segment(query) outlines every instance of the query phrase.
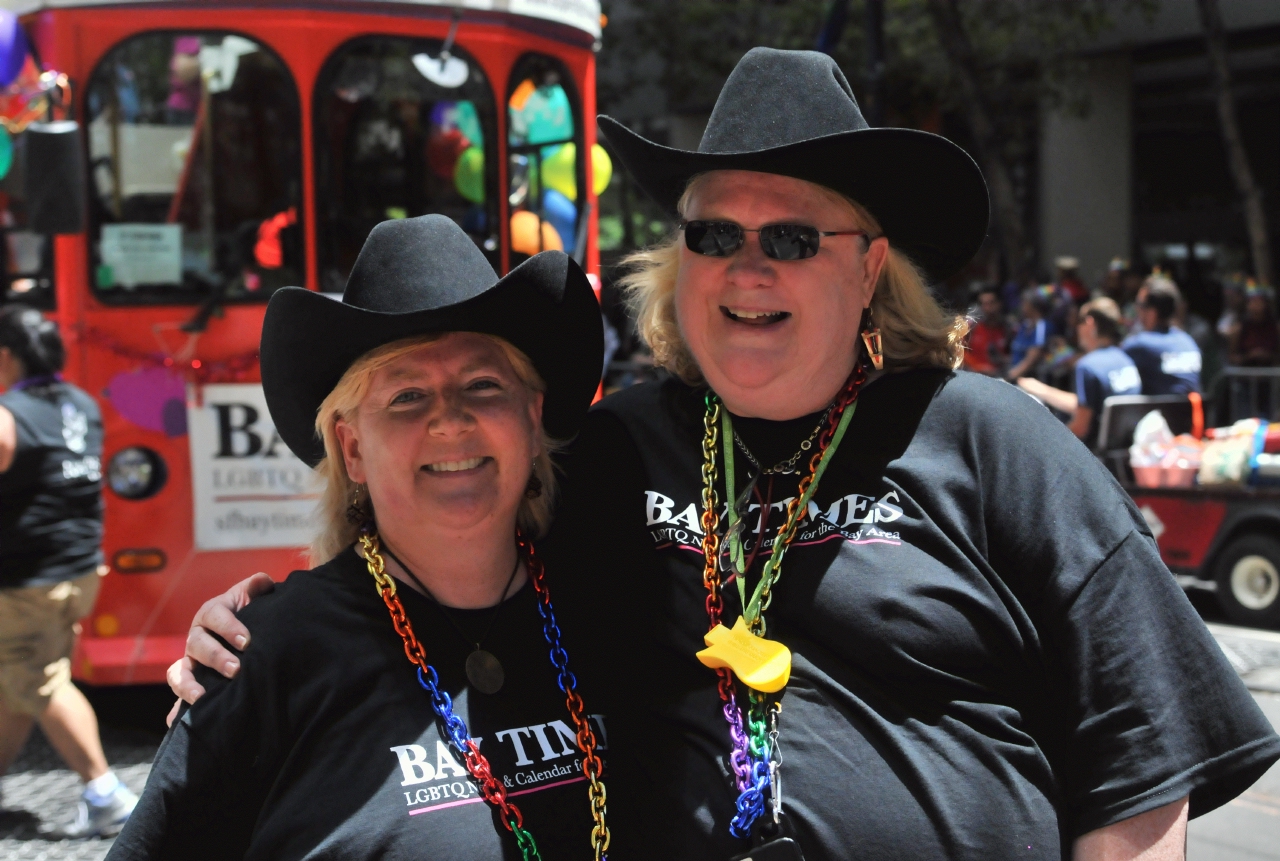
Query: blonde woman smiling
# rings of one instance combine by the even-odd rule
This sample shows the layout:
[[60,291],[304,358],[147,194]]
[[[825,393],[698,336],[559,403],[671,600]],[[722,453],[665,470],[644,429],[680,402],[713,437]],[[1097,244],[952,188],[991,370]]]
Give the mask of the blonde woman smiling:
[[240,614],[253,641],[233,682],[205,674],[209,693],[172,725],[134,816],[112,849],[111,859],[433,857],[463,859],[600,858],[608,843],[601,757],[602,717],[586,711],[569,666],[547,578],[531,542],[548,526],[556,492],[550,440],[573,436],[594,394],[603,349],[598,307],[583,272],[560,251],[536,255],[500,281],[470,239],[447,217],[426,216],[375,227],[355,264],[342,303],[291,287],[274,294],[263,325],[262,366],[266,400],[281,437],[324,481],[321,531],[312,549],[314,569],[296,574]]

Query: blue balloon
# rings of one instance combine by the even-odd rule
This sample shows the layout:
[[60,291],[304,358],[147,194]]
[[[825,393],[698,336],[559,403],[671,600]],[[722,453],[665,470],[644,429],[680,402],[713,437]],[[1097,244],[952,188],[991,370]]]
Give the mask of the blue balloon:
[[0,87],[7,87],[17,78],[22,69],[29,51],[25,32],[14,14],[6,10],[0,10]]
[[462,219],[461,226],[464,231],[471,234],[485,234],[487,231],[487,215],[484,206],[480,205],[475,205],[468,210]]
[[573,254],[577,236],[576,224],[578,212],[575,204],[567,197],[561,193],[552,189],[547,189],[544,194],[542,202],[543,206],[543,218],[552,224],[560,235],[564,244],[566,253]]

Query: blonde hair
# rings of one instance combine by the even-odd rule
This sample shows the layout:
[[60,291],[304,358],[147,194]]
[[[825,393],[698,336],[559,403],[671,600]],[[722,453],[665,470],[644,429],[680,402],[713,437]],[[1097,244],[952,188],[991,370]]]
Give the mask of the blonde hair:
[[[310,565],[317,566],[329,561],[357,539],[360,526],[348,519],[348,511],[359,486],[349,477],[335,430],[338,419],[352,421],[375,373],[406,354],[444,336],[438,333],[410,337],[381,346],[363,355],[352,364],[318,409],[315,427],[324,444],[325,456],[313,470],[323,486],[317,514],[319,530],[310,547]],[[526,536],[537,538],[545,533],[553,517],[557,487],[551,455],[560,445],[543,431],[533,473],[542,484],[542,493],[534,499],[522,499],[517,516],[517,525]],[[520,381],[532,392],[545,393],[545,384],[525,354],[502,338],[484,335],[501,348]],[[372,505],[365,490],[361,488],[360,506],[366,516],[373,517]]]
[[[920,367],[958,368],[963,359],[964,339],[970,325],[964,317],[950,314],[940,307],[929,292],[922,273],[905,254],[891,246],[871,302],[873,324],[881,330],[886,370]],[[656,363],[692,385],[702,383],[702,375],[678,328],[674,297],[679,264],[681,239],[678,231],[660,243],[627,256],[622,263],[630,270],[619,280],[637,324],[638,332],[651,350]],[[851,209],[858,229],[867,231],[872,238],[883,234],[876,219],[855,200],[818,184],[819,189],[835,203]],[[708,174],[701,174],[691,179],[677,206],[682,216],[692,193]]]

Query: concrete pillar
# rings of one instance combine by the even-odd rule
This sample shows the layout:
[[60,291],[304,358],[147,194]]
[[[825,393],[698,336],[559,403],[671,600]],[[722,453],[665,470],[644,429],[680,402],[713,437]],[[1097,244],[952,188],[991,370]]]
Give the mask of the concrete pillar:
[[1039,258],[1045,271],[1052,271],[1054,257],[1077,256],[1082,278],[1091,290],[1099,286],[1109,261],[1116,256],[1128,258],[1132,242],[1132,127],[1131,66],[1128,54],[1111,54],[1090,59],[1087,80],[1089,111],[1083,118],[1061,110],[1046,110],[1042,117],[1039,166]]

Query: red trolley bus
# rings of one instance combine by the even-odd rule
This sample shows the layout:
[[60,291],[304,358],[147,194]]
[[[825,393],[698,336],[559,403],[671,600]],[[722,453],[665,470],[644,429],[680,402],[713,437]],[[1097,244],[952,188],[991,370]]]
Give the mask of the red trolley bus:
[[291,0],[279,3],[145,0],[11,0],[38,66],[65,74],[73,96],[65,117],[78,122],[83,232],[46,237],[28,228],[22,189],[42,180],[0,181],[4,299],[44,307],[61,325],[68,347],[67,377],[99,398],[107,429],[105,551],[111,567],[74,659],[75,675],[92,684],[156,683],[183,650],[187,625],[201,602],[257,569],[281,577],[301,564],[316,499],[308,471],[276,437],[261,395],[256,353],[265,301],[285,284],[338,294],[369,230],[379,221],[439,211],[457,220],[502,272],[542,248],[563,248],[597,274],[595,194],[608,180],[609,162],[594,141],[595,57],[602,21],[597,0]]

